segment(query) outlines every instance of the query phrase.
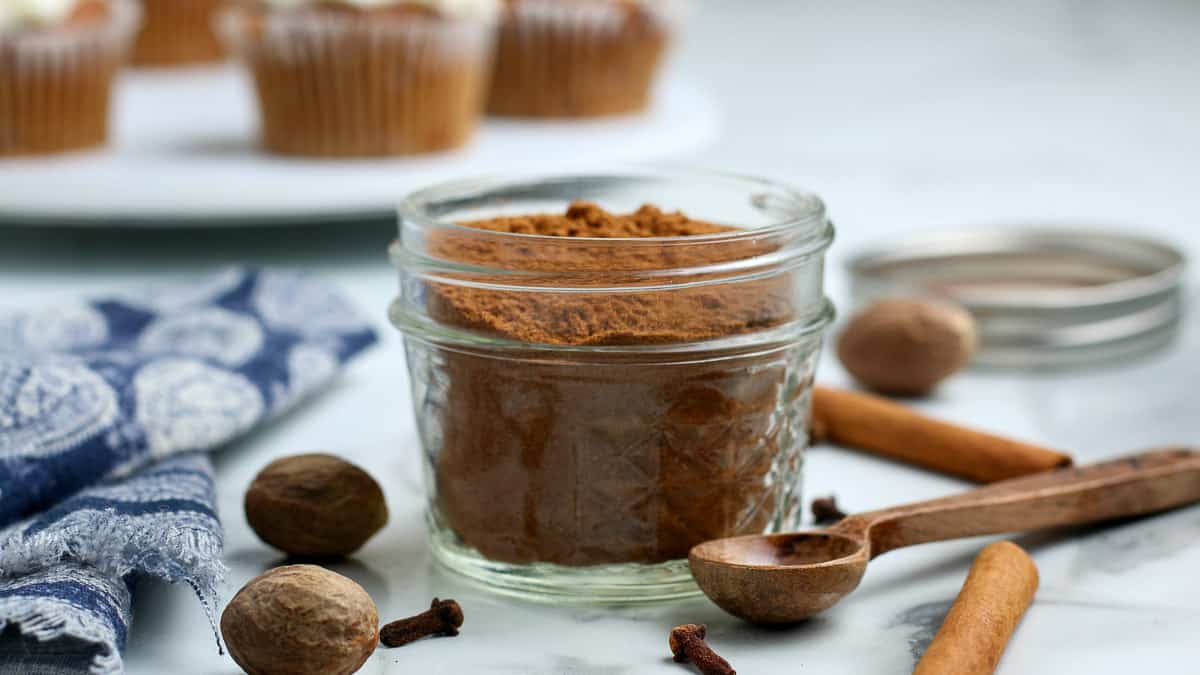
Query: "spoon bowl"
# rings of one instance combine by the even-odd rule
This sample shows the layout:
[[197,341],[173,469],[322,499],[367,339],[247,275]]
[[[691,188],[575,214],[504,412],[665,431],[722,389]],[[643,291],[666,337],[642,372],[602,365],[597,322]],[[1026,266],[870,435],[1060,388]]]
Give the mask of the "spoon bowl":
[[703,542],[692,549],[688,559],[695,579],[705,594],[724,610],[753,623],[776,624],[798,622],[831,607],[857,587],[871,559],[896,548],[935,541],[1094,522],[1153,513],[1200,501],[1200,452],[1189,449],[1172,449],[1149,452],[1086,467],[1062,469],[998,483],[950,497],[852,516],[827,530],[737,537]]
[[869,559],[868,542],[863,538],[832,532],[813,531],[759,536],[755,535],[711,541],[695,546],[688,557],[694,577],[709,598],[727,612],[753,623],[764,624],[793,623],[810,617],[832,606],[857,587],[866,570]]

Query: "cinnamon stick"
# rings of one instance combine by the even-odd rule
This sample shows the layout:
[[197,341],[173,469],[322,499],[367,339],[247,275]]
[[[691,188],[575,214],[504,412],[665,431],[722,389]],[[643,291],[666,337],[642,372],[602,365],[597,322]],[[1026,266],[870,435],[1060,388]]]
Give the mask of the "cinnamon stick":
[[987,546],[977,557],[961,590],[937,634],[915,669],[914,675],[985,675],[993,673],[1010,638],[1032,600],[1038,586],[1038,571],[1032,559],[1019,547],[1009,542],[1001,541]]
[[875,395],[817,386],[813,398],[813,436],[840,445],[863,450],[945,473],[983,483],[1000,481],[1071,465],[1071,457],[1054,450],[974,430],[929,418],[908,407]]

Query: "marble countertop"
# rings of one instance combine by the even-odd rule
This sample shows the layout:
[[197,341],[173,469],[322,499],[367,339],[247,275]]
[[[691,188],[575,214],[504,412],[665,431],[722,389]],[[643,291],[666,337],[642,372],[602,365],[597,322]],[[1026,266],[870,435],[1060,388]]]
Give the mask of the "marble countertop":
[[[841,262],[856,249],[884,235],[926,226],[1035,222],[1122,227],[1165,237],[1195,256],[1200,252],[1200,89],[1196,85],[1200,5],[1190,0],[965,2],[917,0],[884,8],[773,0],[739,3],[702,1],[675,67],[708,83],[724,109],[723,135],[715,145],[683,159],[700,165],[772,176],[805,186],[825,196],[840,230],[829,270],[830,293],[844,310],[849,300]],[[191,275],[231,261],[308,268],[339,284],[377,318],[385,339],[327,393],[217,455],[221,511],[228,526],[229,593],[279,559],[253,537],[241,514],[242,493],[253,475],[273,457],[312,450],[336,451],[369,468],[387,490],[392,523],[353,560],[335,567],[369,589],[387,618],[420,611],[434,595],[459,599],[468,615],[462,636],[376,653],[362,673],[516,673],[528,675],[604,675],[689,672],[668,660],[668,628],[683,622],[707,622],[713,644],[743,673],[897,674],[911,671],[915,656],[932,635],[984,540],[942,543],[894,552],[875,561],[857,594],[827,614],[800,626],[766,631],[737,622],[702,599],[630,609],[558,608],[495,597],[434,566],[424,544],[419,459],[400,340],[386,325],[383,314],[397,283],[382,254],[394,225],[384,222],[296,228],[160,232],[6,229],[0,232],[0,303],[18,306]],[[1115,526],[1017,537],[1041,568],[1042,587],[1001,664],[999,673],[1195,673],[1195,636],[1200,633],[1200,507]],[[1193,312],[1177,345],[1149,359],[1084,372],[967,373],[920,406],[941,417],[1071,450],[1082,463],[1146,447],[1200,441],[1193,382],[1200,376],[1200,323]],[[130,675],[224,675],[238,672],[231,659],[215,654],[204,614],[188,588],[147,585],[140,589],[126,659]],[[863,510],[953,493],[963,482],[839,449],[820,446],[810,451],[804,480],[808,497],[835,493],[844,508]],[[820,380],[846,382],[834,359],[824,358]]]

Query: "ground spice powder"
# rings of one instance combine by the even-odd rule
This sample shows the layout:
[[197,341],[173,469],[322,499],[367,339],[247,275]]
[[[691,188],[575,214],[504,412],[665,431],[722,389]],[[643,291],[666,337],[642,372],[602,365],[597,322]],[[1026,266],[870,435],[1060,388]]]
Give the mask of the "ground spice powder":
[[[414,373],[432,391],[424,397],[424,424],[433,425],[437,517],[466,543],[493,560],[584,565],[623,562],[651,563],[683,558],[692,545],[711,538],[761,531],[795,505],[783,500],[798,470],[807,408],[800,383],[811,375],[810,349],[787,347],[772,351],[656,354],[576,352],[551,359],[522,351],[438,351],[427,371]],[[524,293],[434,284],[427,300],[432,318],[447,325],[533,344],[604,345],[688,343],[771,328],[789,320],[788,284],[782,277],[751,282],[643,292]],[[469,264],[546,273],[547,284],[569,272],[575,285],[611,285],[622,273],[685,267],[749,258],[766,250],[768,243],[742,240],[676,248],[654,239],[643,246],[633,238],[684,237],[719,234],[733,229],[647,206],[631,214],[611,214],[592,204],[576,203],[565,214],[509,217],[462,224],[478,230],[585,239],[624,238],[620,245],[553,247],[553,240],[481,241],[458,231],[431,243],[434,255]]]

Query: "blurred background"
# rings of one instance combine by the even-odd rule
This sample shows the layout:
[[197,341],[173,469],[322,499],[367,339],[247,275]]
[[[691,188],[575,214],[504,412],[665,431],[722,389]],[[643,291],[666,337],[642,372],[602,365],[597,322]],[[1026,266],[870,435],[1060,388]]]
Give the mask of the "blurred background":
[[[841,233],[834,257],[881,233],[929,226],[1036,220],[1122,225],[1187,239],[1200,211],[1200,90],[1198,86],[1200,4],[1184,0],[1153,0],[1141,2],[1061,0],[998,3],[918,1],[860,4],[767,0],[739,3],[699,0],[671,63],[668,79],[699,87],[719,115],[718,128],[708,141],[668,157],[686,164],[777,177],[824,195]],[[336,269],[349,277],[386,269],[384,249],[395,228],[388,216],[277,228],[238,227],[126,228],[117,220],[95,229],[30,227],[5,204],[16,199],[0,182],[0,210],[4,215],[0,270],[8,288],[78,290],[81,279],[99,285],[108,276],[142,276],[231,262],[281,263]],[[415,185],[396,185],[396,199]]]

